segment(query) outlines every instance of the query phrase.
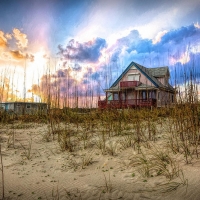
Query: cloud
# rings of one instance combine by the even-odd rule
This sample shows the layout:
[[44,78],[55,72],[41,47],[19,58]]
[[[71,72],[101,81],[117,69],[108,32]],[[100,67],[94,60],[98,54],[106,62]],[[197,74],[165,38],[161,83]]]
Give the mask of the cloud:
[[30,53],[26,53],[22,52],[22,48],[23,48],[27,47],[28,41],[25,34],[21,33],[17,28],[13,29],[13,36],[16,41],[17,46],[18,48],[13,50],[11,46],[8,44],[8,40],[14,39],[12,38],[12,34],[8,33],[5,34],[3,31],[0,31],[0,60],[5,62],[6,61],[11,61],[18,62],[26,59],[32,62],[34,61],[34,55]]
[[153,40],[153,44],[159,43],[161,40],[161,38],[169,31],[163,30],[165,31],[160,31]]
[[198,23],[198,22],[194,24],[195,27],[199,29],[200,29],[200,25]]
[[11,40],[12,38],[12,34],[7,33],[5,36],[7,39]]
[[172,57],[170,60],[170,62],[173,66],[174,65],[177,63],[181,63],[183,65],[187,63],[191,60],[188,52],[187,51],[183,53],[177,58]]
[[13,59],[18,60],[24,59],[25,57],[25,56],[22,52],[18,51],[10,51],[9,53]]
[[9,50],[11,51],[6,51],[1,53],[0,58],[0,59],[4,60],[17,61],[25,60],[26,59],[32,62],[34,61],[34,56],[32,54],[22,53],[21,51],[17,50]]
[[189,42],[190,39],[192,41],[190,42],[195,42],[198,38],[199,40],[200,33],[200,29],[198,28],[193,24],[192,25],[186,26],[184,28],[184,26],[179,29],[177,29],[170,31],[163,36],[160,42],[162,44],[169,44],[171,45],[172,43],[176,45],[179,44],[187,42]]
[[4,32],[2,31],[0,31],[0,49],[5,49],[7,46],[7,40],[5,36],[4,37]]
[[99,58],[101,55],[101,50],[106,47],[106,43],[105,39],[99,38],[97,38],[93,40],[87,42],[81,43],[78,42],[73,39],[69,41],[68,45],[64,49],[60,44],[58,47],[59,51],[58,53],[62,56],[64,60],[68,60],[80,62],[89,62],[93,63],[97,62]]
[[21,33],[21,31],[19,29],[15,28],[13,30],[13,36],[16,40],[17,42],[16,43],[19,49],[26,48],[27,47],[28,43],[27,35],[23,33]]
[[108,48],[107,52],[110,56],[110,61],[113,62],[120,59],[120,58],[124,58],[124,60],[130,61],[134,59],[139,60],[141,63],[141,58],[150,57],[151,55],[151,59],[153,59],[161,57],[174,56],[179,58],[183,57],[183,53],[187,50],[187,46],[193,47],[200,43],[200,29],[193,24],[191,25],[168,31],[167,30],[159,32],[155,38],[151,40],[152,39],[143,39],[137,30],[133,30],[125,37],[118,39],[115,44]]

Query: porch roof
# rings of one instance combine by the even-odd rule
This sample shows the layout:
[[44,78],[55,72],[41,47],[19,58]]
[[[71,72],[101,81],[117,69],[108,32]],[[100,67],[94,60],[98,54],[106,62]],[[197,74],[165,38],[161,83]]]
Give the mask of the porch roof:
[[[152,90],[159,89],[157,87],[148,85],[141,83],[143,84],[141,84],[138,86],[133,89],[135,90]],[[123,91],[128,89],[126,88],[113,87],[105,90],[103,91],[107,92],[118,92]]]
[[148,85],[141,83],[143,84],[141,84],[134,89],[137,90],[152,90],[155,89],[153,90],[158,89],[157,87]]
[[113,87],[111,87],[111,88],[103,90],[106,92],[119,92],[120,90],[121,89],[117,86]]

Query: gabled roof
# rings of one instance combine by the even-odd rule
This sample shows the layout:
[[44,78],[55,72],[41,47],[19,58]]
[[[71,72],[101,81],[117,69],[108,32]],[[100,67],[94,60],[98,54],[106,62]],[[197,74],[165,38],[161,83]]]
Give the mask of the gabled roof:
[[110,90],[112,90],[112,88],[116,88],[116,86],[123,77],[130,69],[133,65],[135,67],[151,81],[155,86],[155,87],[160,88],[171,90],[173,91],[174,89],[169,83],[168,86],[163,85],[160,81],[157,80],[157,78],[162,77],[166,75],[170,76],[169,75],[169,71],[168,67],[149,68],[147,68],[134,62],[131,62],[130,64],[119,77],[112,85],[109,89]]

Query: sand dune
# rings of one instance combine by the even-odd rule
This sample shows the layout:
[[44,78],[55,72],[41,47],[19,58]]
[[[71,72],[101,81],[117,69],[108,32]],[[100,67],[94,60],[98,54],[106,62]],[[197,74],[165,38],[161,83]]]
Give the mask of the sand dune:
[[[86,150],[79,148],[74,152],[62,151],[57,141],[57,136],[48,142],[44,141],[44,135],[47,131],[47,124],[40,125],[35,124],[25,129],[19,129],[12,130],[11,125],[1,126],[1,134],[2,154],[4,167],[5,187],[5,195],[6,199],[85,199],[89,200],[104,199],[124,199],[129,200],[151,199],[155,200],[160,199],[170,200],[172,199],[181,200],[185,199],[190,200],[196,200],[200,199],[200,161],[194,158],[191,164],[186,164],[180,156],[176,158],[182,171],[185,177],[176,177],[169,181],[164,175],[149,177],[143,177],[130,163],[130,156],[137,155],[137,151],[130,147],[126,149],[122,149],[119,142],[114,157],[105,152],[104,154],[95,146],[92,139]],[[152,146],[164,144],[162,138],[156,142],[152,142]],[[11,135],[15,130],[15,142],[13,147]],[[121,138],[116,136],[112,138],[114,142]],[[188,184],[183,184],[186,179]],[[31,151],[28,150],[31,144]],[[151,150],[146,148],[146,152]],[[2,189],[0,195],[2,197]]]

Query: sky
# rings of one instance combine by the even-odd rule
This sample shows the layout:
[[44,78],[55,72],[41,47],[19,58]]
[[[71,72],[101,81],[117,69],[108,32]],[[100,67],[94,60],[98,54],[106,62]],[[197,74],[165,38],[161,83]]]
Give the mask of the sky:
[[199,12],[200,8],[200,1],[198,0],[120,0],[71,0],[0,0],[0,84],[2,92],[1,99],[14,100],[21,98],[31,98],[44,100],[45,93],[50,86],[52,95],[59,90],[61,98],[73,96],[77,87],[77,96],[104,95],[103,89],[108,88],[129,64],[131,60],[147,67],[152,67],[169,66],[171,77],[170,82],[172,85],[185,83],[183,76],[189,77],[189,72],[193,72],[197,81],[200,79],[200,16]]

